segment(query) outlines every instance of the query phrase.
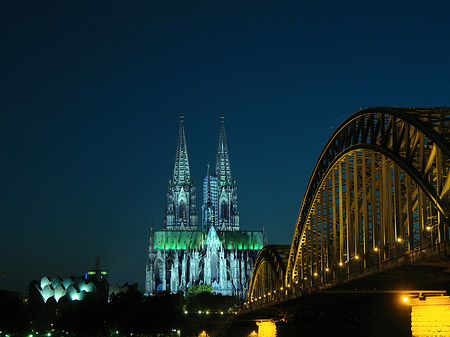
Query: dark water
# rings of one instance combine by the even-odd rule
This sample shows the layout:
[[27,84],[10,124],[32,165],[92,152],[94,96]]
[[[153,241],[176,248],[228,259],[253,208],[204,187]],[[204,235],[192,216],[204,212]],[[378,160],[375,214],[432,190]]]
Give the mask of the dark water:
[[225,333],[219,336],[243,337],[272,336],[280,337],[297,336],[311,336],[315,337],[320,336],[347,337],[362,337],[366,336],[371,337],[389,336],[402,337],[411,337],[410,321],[406,320],[400,320],[394,321],[389,319],[385,320],[379,320],[379,317],[371,317],[352,319],[341,321],[335,317],[305,317],[286,322],[281,321],[275,322],[266,320],[256,321],[236,321],[229,327]]
[[[241,337],[258,336],[274,336],[278,337],[299,336],[366,337],[377,337],[384,336],[411,337],[411,308],[399,302],[398,296],[393,297],[389,294],[370,294],[354,295],[318,294],[302,301],[288,303],[285,307],[264,308],[239,315],[221,336]],[[258,322],[265,323],[258,326]]]

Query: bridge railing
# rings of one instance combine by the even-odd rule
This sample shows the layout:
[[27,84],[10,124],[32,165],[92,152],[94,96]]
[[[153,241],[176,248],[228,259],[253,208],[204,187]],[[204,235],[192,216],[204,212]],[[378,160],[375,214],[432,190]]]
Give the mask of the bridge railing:
[[394,258],[390,259],[369,267],[363,269],[340,275],[330,281],[317,283],[307,286],[298,283],[281,288],[277,291],[266,294],[257,299],[252,302],[244,302],[243,311],[250,311],[264,307],[278,304],[308,294],[329,289],[335,287],[369,276],[397,269],[401,267],[432,261],[433,259],[446,260],[450,260],[450,243],[443,242],[438,244]]

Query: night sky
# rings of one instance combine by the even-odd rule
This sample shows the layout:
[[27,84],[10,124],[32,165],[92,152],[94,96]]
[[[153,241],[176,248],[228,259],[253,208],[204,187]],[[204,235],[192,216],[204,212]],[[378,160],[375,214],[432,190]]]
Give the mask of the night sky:
[[161,229],[168,183],[173,171],[180,110],[184,111],[191,175],[196,181],[199,212],[202,199],[201,191],[207,163],[214,164],[219,127],[219,114],[224,111],[232,173],[237,182],[241,229],[260,229],[263,222],[270,243],[290,244],[305,189],[318,156],[334,129],[348,116],[362,108],[377,106],[450,106],[450,2],[445,0],[365,1],[73,1],[0,0],[0,270],[7,273],[0,281],[0,289],[27,291],[29,282],[44,275],[57,276],[81,275],[93,265],[98,252],[102,267],[110,271],[110,283],[138,282],[143,289],[149,232],[152,222]]

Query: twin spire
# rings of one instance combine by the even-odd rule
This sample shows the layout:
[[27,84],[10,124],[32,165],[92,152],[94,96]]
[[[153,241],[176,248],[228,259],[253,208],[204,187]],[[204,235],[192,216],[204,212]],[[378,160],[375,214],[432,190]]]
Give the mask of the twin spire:
[[[178,140],[177,144],[174,170],[172,182],[174,184],[187,184],[191,181],[188,155],[186,141],[184,126],[184,115],[182,110],[179,116],[180,121],[179,126]],[[230,165],[227,144],[223,113],[221,113],[219,134],[215,168],[215,175],[218,179],[220,184],[230,183],[232,181]],[[209,172],[209,165],[208,170]]]
[[[202,221],[204,228],[208,228],[213,225],[222,230],[239,230],[239,212],[237,204],[237,188],[235,183],[232,179],[224,121],[225,118],[222,113],[220,119],[220,124],[215,167],[214,172],[210,173],[209,163],[208,166],[208,171],[203,183],[203,192]],[[183,111],[180,114],[179,132],[176,153],[173,179],[169,182],[168,200],[165,213],[165,227],[172,230],[193,228],[197,227],[198,219],[196,203],[195,182],[191,179],[185,133]]]

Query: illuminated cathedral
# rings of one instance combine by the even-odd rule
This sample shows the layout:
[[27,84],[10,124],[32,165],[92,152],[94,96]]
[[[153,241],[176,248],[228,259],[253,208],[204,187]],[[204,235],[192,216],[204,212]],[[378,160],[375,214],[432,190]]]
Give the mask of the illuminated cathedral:
[[215,166],[212,173],[208,164],[206,177],[203,182],[203,200],[201,208],[202,226],[198,227],[198,216],[195,181],[191,178],[187,149],[183,115],[181,112],[173,176],[169,181],[167,196],[167,203],[164,214],[164,229],[151,228],[146,274],[145,291],[150,294],[160,290],[173,292],[184,291],[192,285],[206,284],[212,286],[213,292],[245,298],[252,271],[258,252],[266,242],[264,230],[240,230],[236,182],[232,179],[225,129],[224,116],[220,116],[220,124]]

